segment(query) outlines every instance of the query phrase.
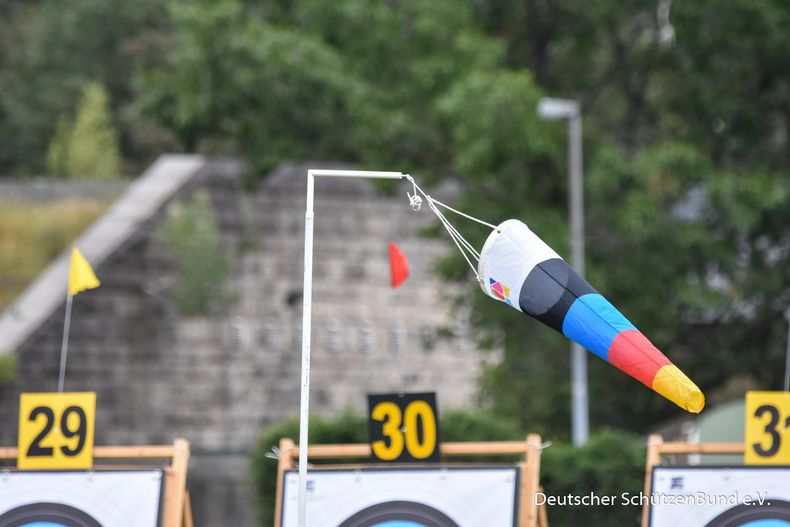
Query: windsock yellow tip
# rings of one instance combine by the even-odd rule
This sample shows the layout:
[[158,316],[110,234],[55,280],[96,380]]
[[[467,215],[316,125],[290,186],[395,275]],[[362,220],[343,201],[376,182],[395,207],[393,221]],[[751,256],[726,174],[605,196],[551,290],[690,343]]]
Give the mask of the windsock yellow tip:
[[653,381],[652,386],[653,390],[670,400],[682,408],[692,413],[700,413],[704,407],[705,401],[704,395],[698,387],[682,372],[675,366],[670,364],[663,367],[658,371]]

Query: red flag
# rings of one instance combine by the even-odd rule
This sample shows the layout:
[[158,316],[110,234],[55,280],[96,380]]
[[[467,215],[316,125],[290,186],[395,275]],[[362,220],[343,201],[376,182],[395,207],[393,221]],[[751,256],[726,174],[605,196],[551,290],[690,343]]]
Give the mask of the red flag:
[[391,273],[391,288],[398,288],[406,279],[409,275],[409,270],[408,261],[406,257],[395,243],[391,242],[389,245],[390,269]]

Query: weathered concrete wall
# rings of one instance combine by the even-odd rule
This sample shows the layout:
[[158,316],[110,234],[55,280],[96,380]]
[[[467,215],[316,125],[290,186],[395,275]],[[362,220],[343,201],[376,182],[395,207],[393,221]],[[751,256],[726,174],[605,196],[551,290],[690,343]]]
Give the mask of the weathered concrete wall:
[[[248,195],[238,189],[243,166],[233,161],[208,161],[174,198],[202,189],[208,190],[220,224],[223,248],[234,264],[224,287],[230,303],[212,316],[185,318],[176,313],[168,294],[175,277],[166,249],[154,234],[168,212],[165,204],[96,269],[104,285],[75,297],[66,389],[97,391],[96,444],[135,444],[170,443],[174,437],[187,437],[194,451],[190,479],[197,525],[255,525],[248,454],[269,424],[298,413],[299,391],[302,270],[306,165],[284,165],[267,178],[257,191]],[[473,404],[482,356],[467,333],[464,314],[453,311],[447,291],[453,286],[440,283],[432,274],[433,263],[450,249],[447,241],[419,238],[418,231],[435,220],[427,210],[415,214],[405,201],[405,188],[393,198],[378,195],[366,181],[318,180],[316,199],[311,415],[336,415],[348,410],[363,411],[366,392],[436,390],[442,407],[461,407]],[[13,382],[0,385],[0,444],[14,444],[18,392],[55,390],[64,305],[59,307],[16,350],[20,371]],[[390,290],[387,242],[396,241],[409,258],[412,276],[398,291]],[[438,339],[439,328],[455,329],[456,338]]]

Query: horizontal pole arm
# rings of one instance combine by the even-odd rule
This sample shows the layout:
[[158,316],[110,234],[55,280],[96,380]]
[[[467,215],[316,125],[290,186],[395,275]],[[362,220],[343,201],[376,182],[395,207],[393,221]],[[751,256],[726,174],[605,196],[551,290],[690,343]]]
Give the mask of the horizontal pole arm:
[[362,178],[385,179],[402,179],[406,175],[400,172],[382,171],[339,170],[323,169],[312,169],[307,172],[312,176],[337,177],[349,177]]

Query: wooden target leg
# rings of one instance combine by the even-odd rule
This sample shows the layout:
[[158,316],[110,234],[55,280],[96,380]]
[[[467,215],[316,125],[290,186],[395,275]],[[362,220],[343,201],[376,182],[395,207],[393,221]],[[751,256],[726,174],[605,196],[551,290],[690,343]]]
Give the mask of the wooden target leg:
[[190,494],[186,490],[184,497],[184,506],[182,520],[182,527],[193,527],[193,520],[192,515]]
[[279,445],[279,452],[275,508],[274,527],[280,527],[282,520],[282,514],[284,477],[285,471],[293,468],[293,454],[295,447],[294,441],[289,438],[281,438]]
[[180,527],[182,524],[186,486],[186,478],[188,463],[190,455],[189,444],[187,440],[179,438],[175,440],[172,448],[173,452],[171,465],[165,469],[165,502],[163,524],[164,527]]
[[[548,523],[547,510],[545,502],[538,507],[538,525],[541,527],[548,527]],[[540,492],[544,492],[542,486],[539,488]]]
[[661,461],[661,446],[663,442],[662,436],[657,434],[653,434],[648,437],[646,460],[645,477],[644,496],[649,497],[643,507],[642,516],[642,526],[647,527],[649,520],[649,498],[651,490],[651,486],[652,470],[654,466],[660,465]]
[[541,453],[541,437],[537,434],[531,434],[527,436],[525,452],[526,458],[522,467],[522,483],[520,501],[520,514],[519,523],[520,527],[536,527],[538,523],[538,509],[536,503],[536,494],[539,488],[540,457]]

